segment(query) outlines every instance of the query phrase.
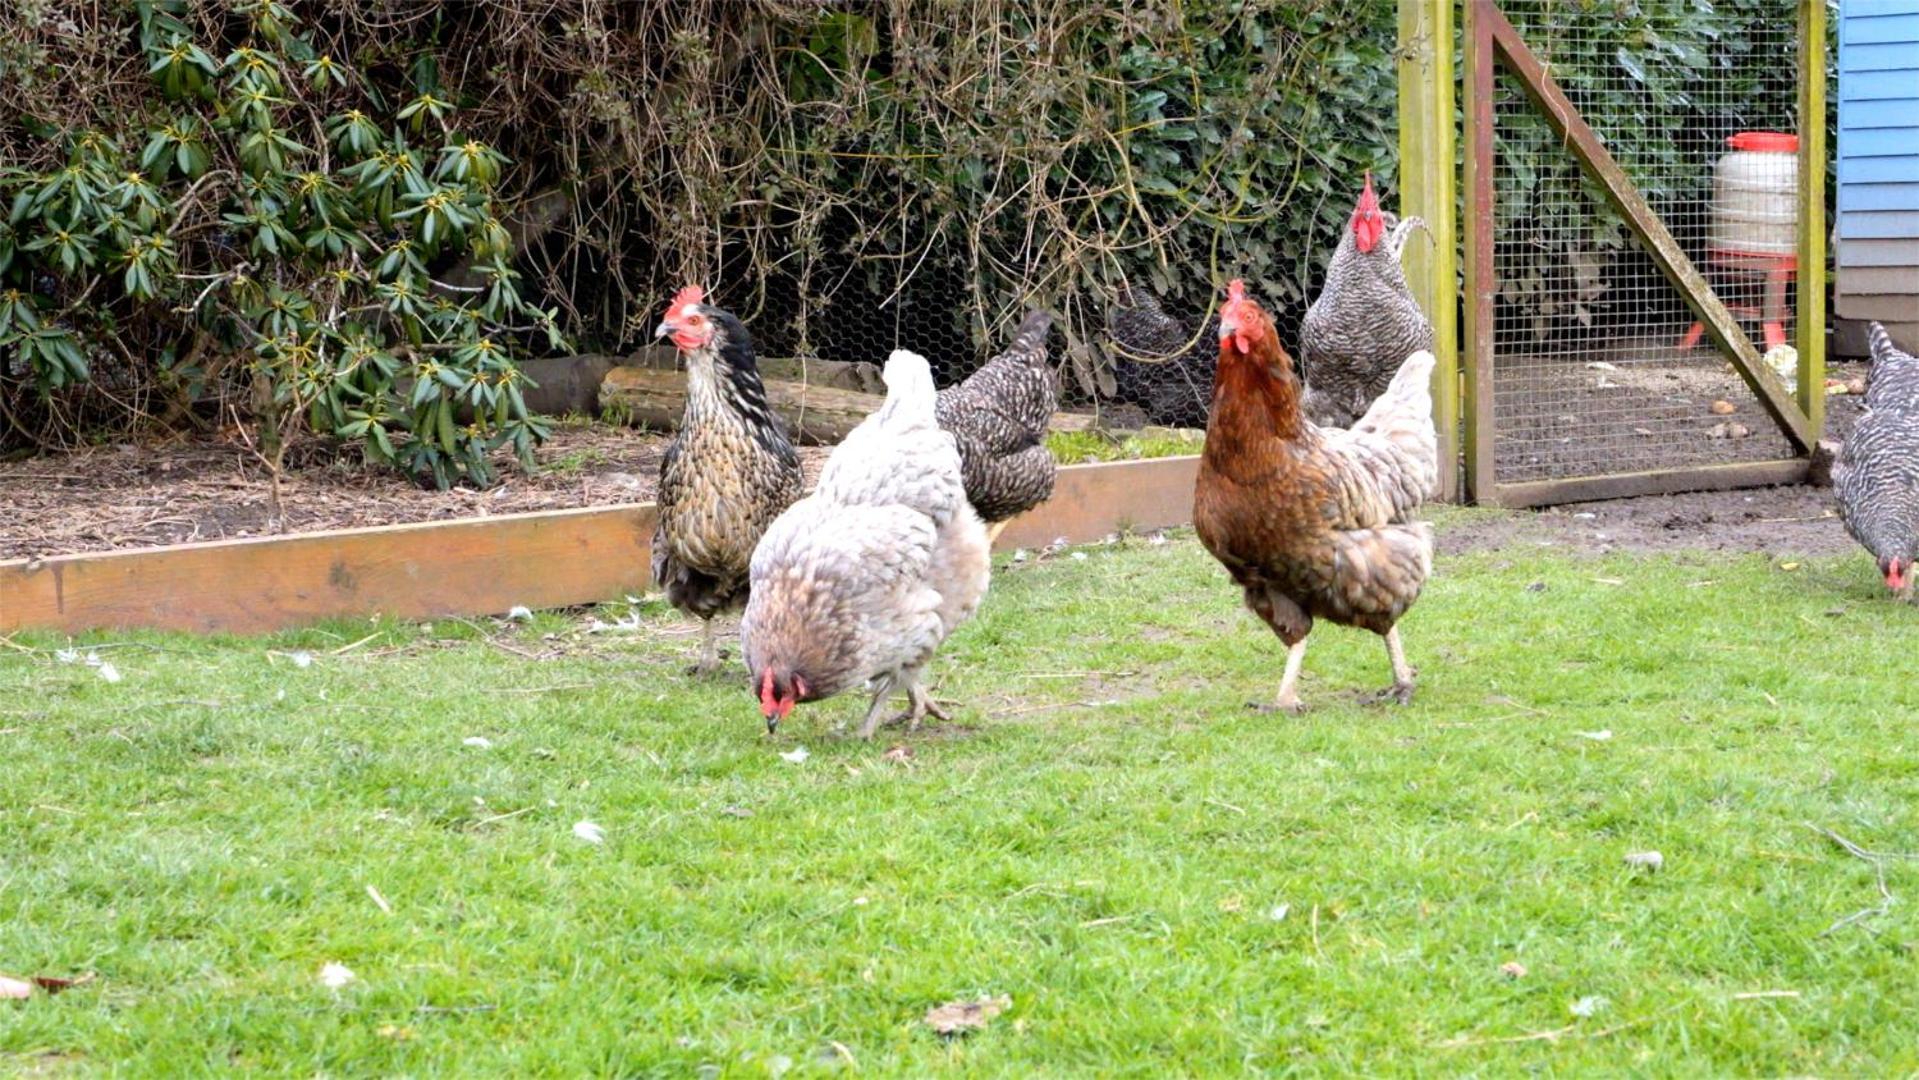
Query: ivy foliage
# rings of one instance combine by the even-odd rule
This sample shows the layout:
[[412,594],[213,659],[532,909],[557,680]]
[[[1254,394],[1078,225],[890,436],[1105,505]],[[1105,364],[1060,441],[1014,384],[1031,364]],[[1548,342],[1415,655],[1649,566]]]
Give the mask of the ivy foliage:
[[[503,446],[527,461],[545,429],[526,409],[513,351],[528,333],[559,342],[553,317],[523,299],[493,195],[509,162],[492,144],[464,133],[430,57],[410,68],[405,98],[386,94],[351,63],[316,49],[291,8],[277,0],[190,5],[184,0],[137,0],[125,9],[125,25],[96,27],[95,48],[136,48],[140,91],[78,126],[25,111],[5,139],[26,163],[0,170],[0,397],[15,432],[29,425],[28,406],[95,375],[95,359],[139,369],[154,354],[170,388],[192,400],[212,381],[239,379],[251,389],[251,414],[276,469],[287,421],[362,443],[368,456],[441,486],[493,480],[492,455]],[[430,268],[463,260],[479,284],[462,289],[437,283]],[[29,83],[57,55],[16,53],[10,73]]]

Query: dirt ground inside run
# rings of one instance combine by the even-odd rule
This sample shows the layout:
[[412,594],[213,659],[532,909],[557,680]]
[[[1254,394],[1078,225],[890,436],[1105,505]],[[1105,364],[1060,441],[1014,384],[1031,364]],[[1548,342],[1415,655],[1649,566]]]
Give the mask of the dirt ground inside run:
[[[0,560],[272,534],[266,472],[241,445],[211,439],[148,445],[112,445],[0,464]],[[509,466],[502,483],[489,490],[424,491],[395,473],[365,468],[357,454],[313,442],[299,447],[283,487],[288,531],[301,532],[646,501],[653,496],[664,437],[600,426],[570,426],[555,431],[532,475]],[[1817,554],[1850,551],[1851,543],[1833,512],[1830,492],[1806,486],[1652,497],[1566,506],[1510,515],[1448,514],[1442,510],[1441,548],[1450,551],[1496,548],[1515,543],[1563,546],[1576,551],[1667,550]],[[826,456],[825,448],[802,449],[810,483]],[[1835,415],[1835,432],[1851,426]]]

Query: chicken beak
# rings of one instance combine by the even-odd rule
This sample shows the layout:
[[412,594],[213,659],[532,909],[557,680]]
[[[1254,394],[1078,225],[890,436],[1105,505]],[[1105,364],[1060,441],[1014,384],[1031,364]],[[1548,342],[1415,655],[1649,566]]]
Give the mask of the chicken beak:
[[776,715],[772,715],[765,718],[766,730],[766,734],[770,737],[776,735],[781,718]]
[[656,327],[655,334],[656,339],[667,336],[674,331],[674,326],[670,321],[664,320]]

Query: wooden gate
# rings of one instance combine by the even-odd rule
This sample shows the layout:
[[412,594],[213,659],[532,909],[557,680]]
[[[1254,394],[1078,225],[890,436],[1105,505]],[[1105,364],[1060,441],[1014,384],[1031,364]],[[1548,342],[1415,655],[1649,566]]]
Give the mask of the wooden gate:
[[[1780,0],[1780,17],[1741,28],[1742,56],[1719,56],[1652,27],[1619,47],[1613,18],[1549,0],[1461,0],[1464,116],[1464,320],[1461,405],[1466,493],[1481,504],[1520,506],[1804,480],[1823,423],[1825,319],[1825,0]],[[1401,7],[1402,141],[1413,211],[1431,216],[1452,199],[1448,176],[1419,180],[1418,155],[1451,157],[1450,139],[1433,134],[1450,111],[1450,64],[1451,0],[1404,0]],[[1681,0],[1656,0],[1635,9],[1693,9]],[[1444,282],[1427,280],[1426,299],[1445,297]],[[1741,316],[1761,332],[1763,349],[1749,337]],[[1447,259],[1428,272],[1452,277]],[[1450,226],[1437,237],[1450,249]]]

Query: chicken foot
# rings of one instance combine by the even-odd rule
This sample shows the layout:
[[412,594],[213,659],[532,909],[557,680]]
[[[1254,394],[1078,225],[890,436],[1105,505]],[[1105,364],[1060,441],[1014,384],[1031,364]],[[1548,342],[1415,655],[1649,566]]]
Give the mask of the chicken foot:
[[1384,635],[1395,683],[1373,695],[1371,700],[1376,703],[1392,702],[1403,705],[1410,704],[1413,698],[1416,672],[1406,661],[1401,640],[1396,626]]
[[[950,721],[950,715],[934,701],[921,682],[919,671],[914,670],[880,678],[863,723],[856,734],[863,739],[871,739],[880,727],[906,722],[909,732],[918,730],[923,717],[930,715],[942,721]],[[884,705],[895,689],[903,686],[908,696],[909,709],[882,720],[881,715]]]

